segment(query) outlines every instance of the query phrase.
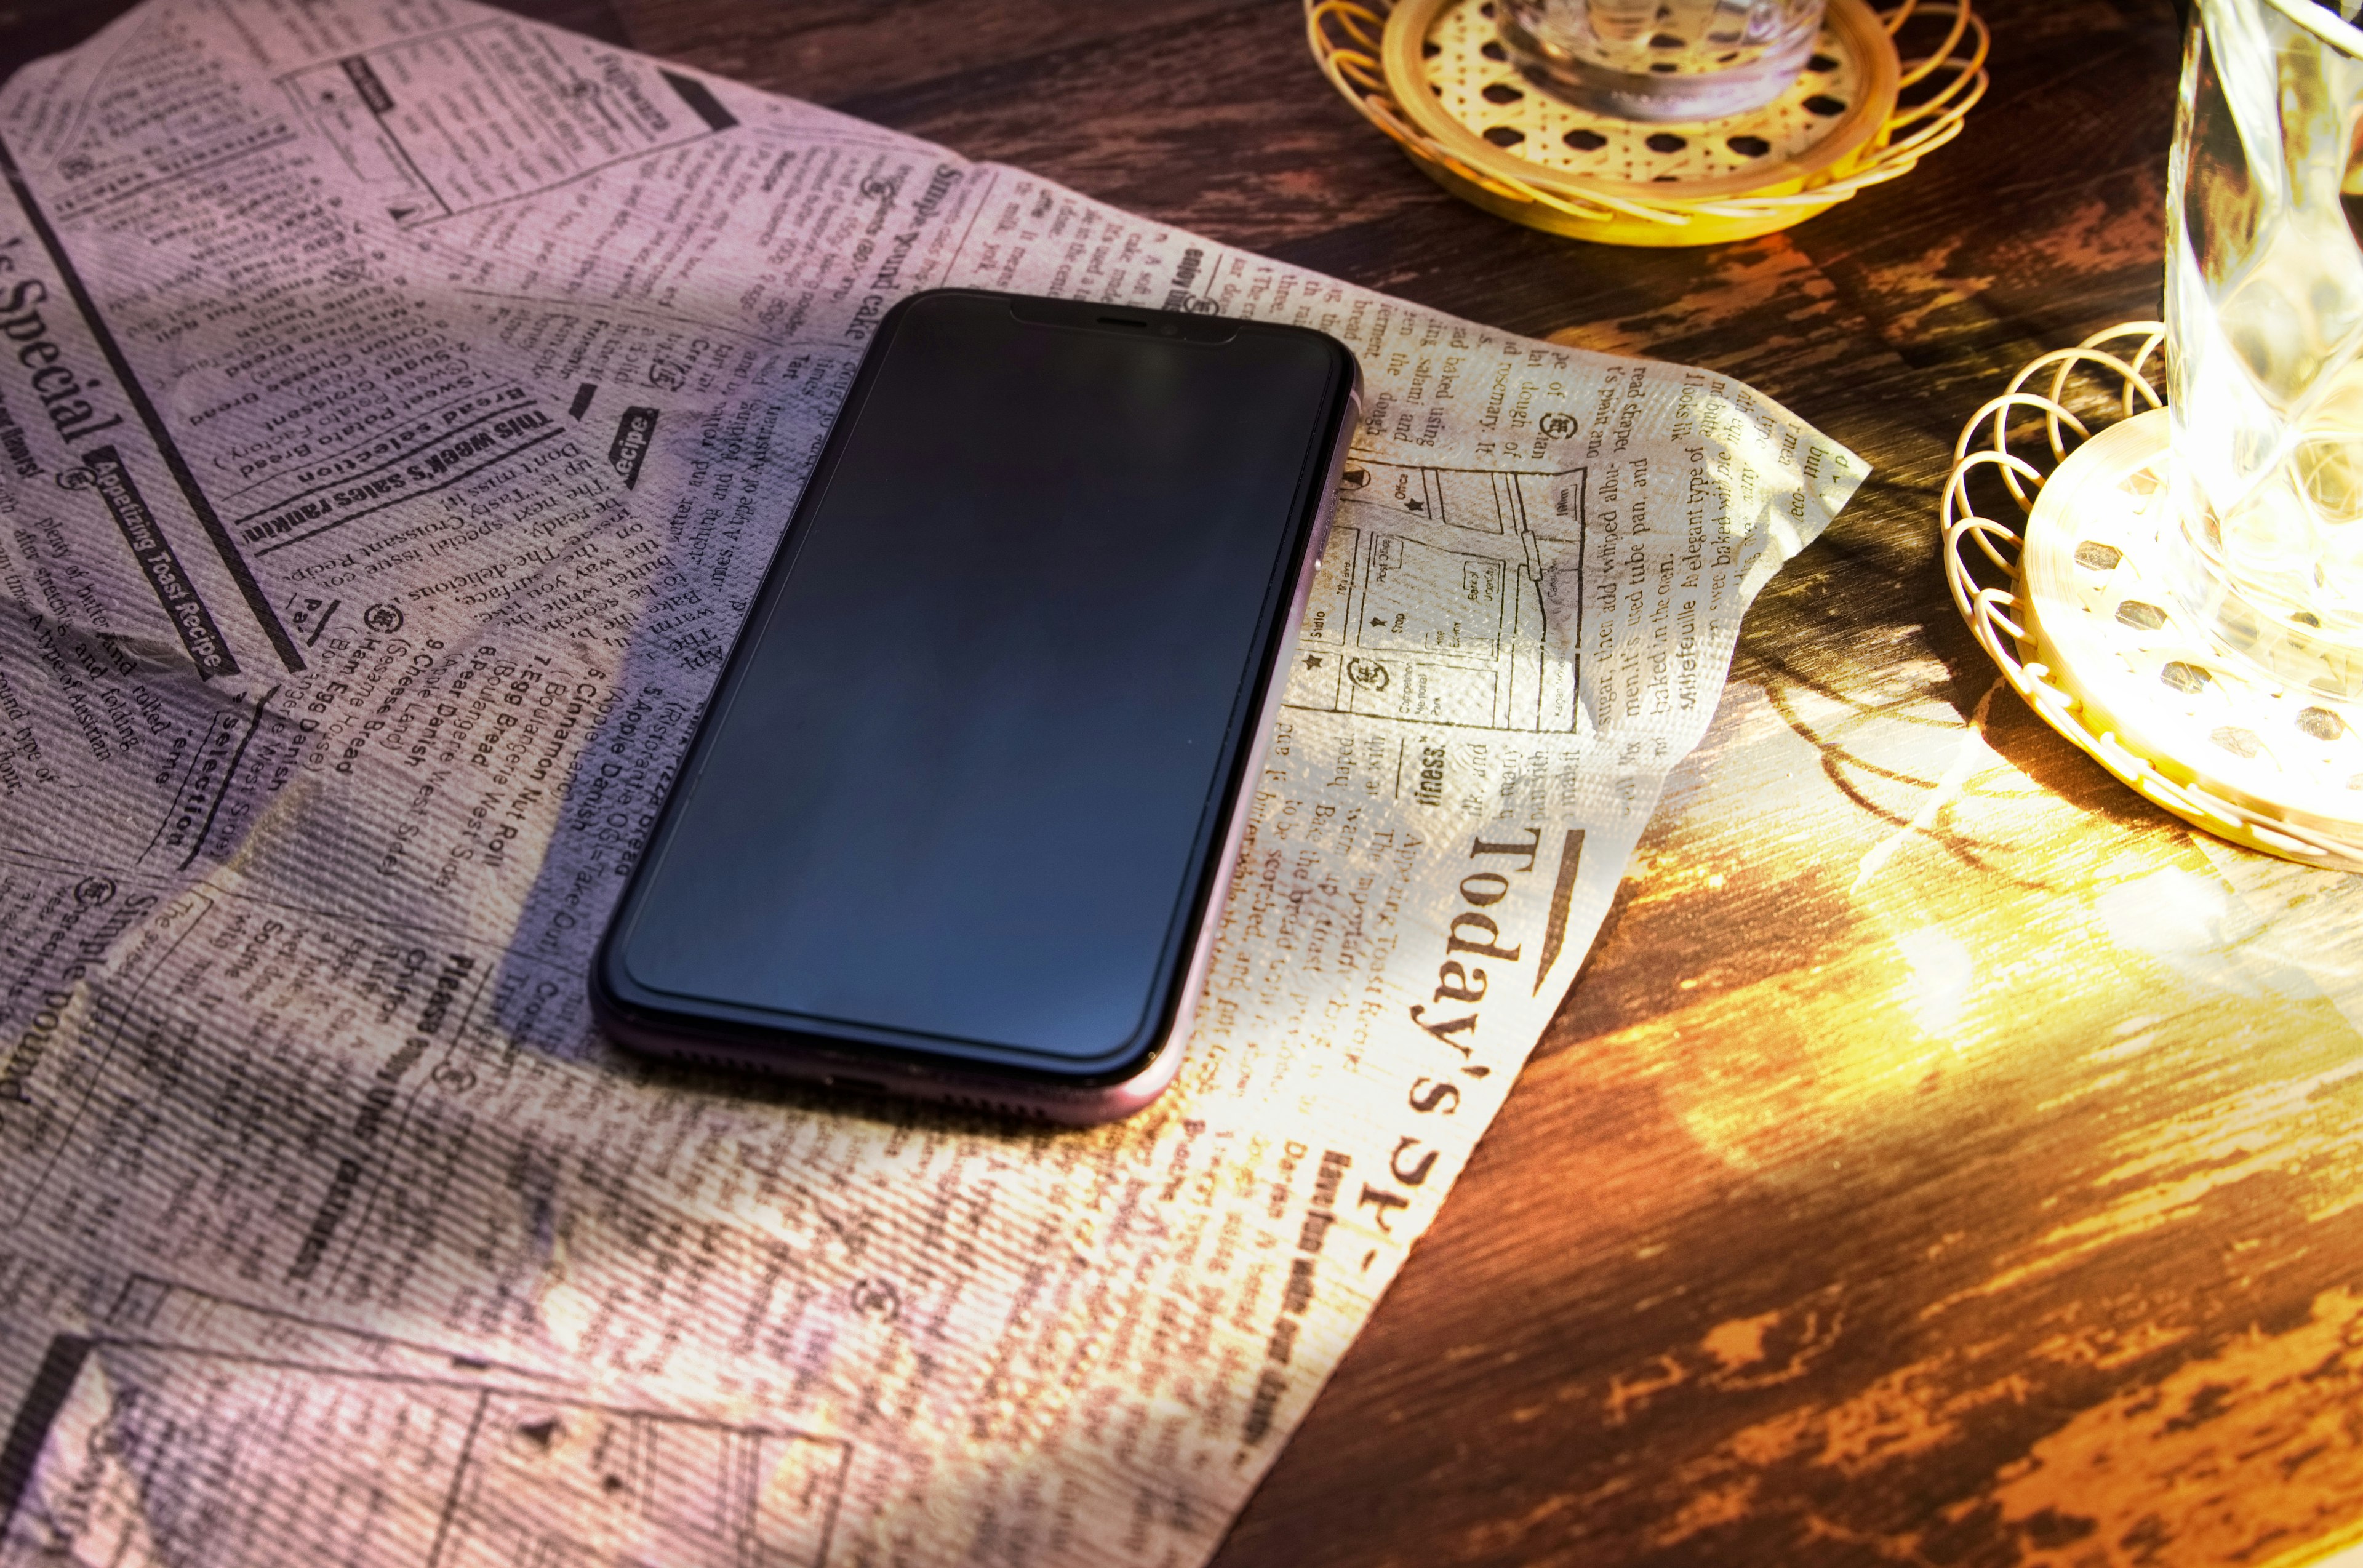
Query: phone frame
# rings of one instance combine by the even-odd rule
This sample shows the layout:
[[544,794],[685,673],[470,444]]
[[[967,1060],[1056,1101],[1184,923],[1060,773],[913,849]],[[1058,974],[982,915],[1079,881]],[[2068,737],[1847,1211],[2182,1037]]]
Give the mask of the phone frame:
[[[968,289],[934,289],[906,296],[884,315],[772,557],[596,951],[588,984],[594,1014],[604,1029],[627,1047],[655,1056],[1080,1126],[1117,1119],[1144,1107],[1173,1082],[1206,973],[1252,799],[1247,783],[1261,766],[1286,683],[1281,672],[1293,649],[1334,515],[1337,484],[1359,416],[1362,385],[1358,361],[1345,343],[1312,328]],[[634,927],[645,882],[665,850],[689,784],[695,780],[837,471],[895,337],[923,301],[953,297],[1003,303],[1020,322],[1057,329],[1177,339],[1214,350],[1245,333],[1285,334],[1318,339],[1333,360],[1327,403],[1300,469],[1289,547],[1273,573],[1256,634],[1262,650],[1244,684],[1224,741],[1232,761],[1216,785],[1223,799],[1183,886],[1189,946],[1184,962],[1163,962],[1148,1024],[1115,1061],[1065,1070],[988,1044],[765,1010],[651,990],[632,979],[617,951]]]

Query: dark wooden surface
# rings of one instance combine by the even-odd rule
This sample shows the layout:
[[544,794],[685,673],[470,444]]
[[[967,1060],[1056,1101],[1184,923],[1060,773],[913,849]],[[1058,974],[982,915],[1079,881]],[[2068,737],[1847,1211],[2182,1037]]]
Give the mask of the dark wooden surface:
[[[2180,38],[2169,0],[1991,0],[1993,91],[1961,139],[1910,175],[1781,236],[1702,250],[1614,250],[1530,234],[1449,199],[1338,102],[1308,61],[1293,0],[532,0],[530,13],[1049,175],[1096,196],[1484,323],[1736,372],[1866,456],[1875,474],[1846,514],[1758,601],[1708,740],[1678,773],[1582,976],[1445,1213],[1220,1551],[1220,1564],[2263,1563],[2312,1551],[2363,1518],[2363,961],[2350,880],[2293,871],[2197,840],[2047,732],[1995,680],[1952,611],[1936,567],[1936,495],[1962,419],[2036,352],[2158,307],[2162,192]],[[117,7],[23,0],[4,8],[6,64],[72,42]]]

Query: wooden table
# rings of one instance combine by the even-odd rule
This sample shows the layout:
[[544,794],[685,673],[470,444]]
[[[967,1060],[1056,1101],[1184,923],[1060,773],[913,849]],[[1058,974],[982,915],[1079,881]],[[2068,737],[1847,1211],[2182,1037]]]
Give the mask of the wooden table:
[[[1915,172],[1782,236],[1702,250],[1632,251],[1554,240],[1448,198],[1340,103],[1310,65],[1291,0],[534,0],[530,13],[1045,173],[1098,197],[1489,324],[1735,372],[1864,454],[1876,473],[1847,513],[1758,601],[1707,741],[1679,771],[1584,972],[1459,1191],[1219,1553],[1219,1564],[2194,1564],[2309,1555],[2363,1516],[2363,881],[2299,871],[2195,839],[2048,732],[2008,693],[1955,617],[1936,569],[1936,498],[1958,426],[2016,365],[2107,324],[2156,313],[2179,27],[2165,0],[1992,0],[1994,89],[1960,139]],[[72,43],[116,6],[15,0],[2,64]]]

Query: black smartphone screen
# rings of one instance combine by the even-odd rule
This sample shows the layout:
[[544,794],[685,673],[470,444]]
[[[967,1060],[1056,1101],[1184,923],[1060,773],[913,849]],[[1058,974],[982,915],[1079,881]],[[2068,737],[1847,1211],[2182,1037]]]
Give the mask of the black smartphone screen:
[[1082,1068],[1116,1061],[1154,1030],[1187,951],[1275,635],[1292,591],[1352,361],[1315,333],[1043,304],[948,291],[910,300],[884,330],[767,580],[617,927],[608,961],[655,997],[807,1029],[844,1025]]

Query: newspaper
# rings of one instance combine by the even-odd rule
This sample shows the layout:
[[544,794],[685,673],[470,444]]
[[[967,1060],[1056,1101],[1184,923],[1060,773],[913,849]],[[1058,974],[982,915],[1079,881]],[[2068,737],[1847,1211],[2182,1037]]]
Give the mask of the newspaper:
[[[150,0],[72,53],[27,68],[0,99],[0,1563],[1199,1563],[1204,1560],[1427,1225],[1577,970],[1668,769],[1703,732],[1749,597],[1852,494],[1862,464],[1740,384],[1512,338],[1120,212],[1026,173],[455,0]],[[895,298],[958,284],[1304,323],[1355,347],[1369,395],[1178,1086],[1127,1124],[1062,1132],[654,1068],[614,1051],[589,1021],[584,966],[865,342]]]

